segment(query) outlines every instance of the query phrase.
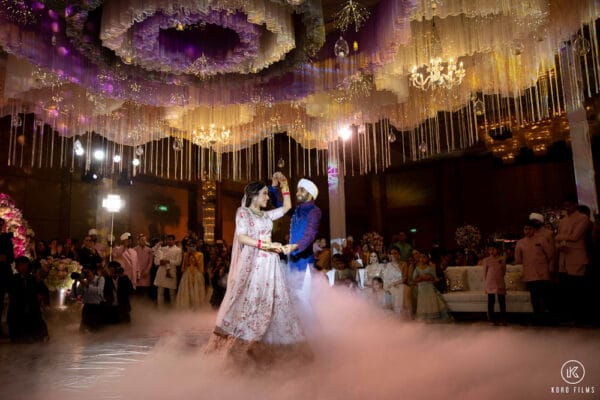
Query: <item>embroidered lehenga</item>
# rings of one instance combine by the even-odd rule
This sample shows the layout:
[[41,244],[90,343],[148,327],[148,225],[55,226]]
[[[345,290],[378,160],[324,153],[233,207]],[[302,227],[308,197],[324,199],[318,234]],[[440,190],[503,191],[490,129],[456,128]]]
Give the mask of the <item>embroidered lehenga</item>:
[[285,273],[278,254],[253,247],[239,244],[237,240],[238,235],[242,234],[269,242],[274,220],[283,216],[282,208],[263,212],[259,215],[255,214],[249,208],[241,207],[236,212],[236,230],[232,254],[232,259],[225,297],[219,310],[214,331],[207,346],[207,352],[221,352],[237,361],[252,361],[260,363],[269,363],[290,353],[304,357],[311,357],[301,324],[293,305],[286,281]]

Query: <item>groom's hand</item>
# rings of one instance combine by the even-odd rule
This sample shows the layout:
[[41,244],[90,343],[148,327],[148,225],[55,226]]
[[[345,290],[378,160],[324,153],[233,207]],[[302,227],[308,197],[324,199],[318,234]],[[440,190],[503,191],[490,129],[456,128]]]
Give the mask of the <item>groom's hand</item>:
[[284,246],[283,249],[284,254],[286,255],[290,254],[290,253],[298,248],[298,245],[296,244],[288,244]]

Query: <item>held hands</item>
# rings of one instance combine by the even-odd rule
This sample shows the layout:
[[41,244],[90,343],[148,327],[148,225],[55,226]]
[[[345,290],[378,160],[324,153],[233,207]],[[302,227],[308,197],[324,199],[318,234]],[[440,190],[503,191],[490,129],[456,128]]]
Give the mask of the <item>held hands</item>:
[[274,252],[276,253],[280,253],[283,251],[283,247],[281,243],[275,242],[263,242],[260,248],[261,250]]
[[287,188],[288,186],[288,182],[286,177],[280,172],[276,172],[273,174],[272,181],[272,186],[277,187],[277,186],[281,186],[283,188]]
[[284,246],[282,250],[284,255],[289,255],[290,253],[298,248],[298,245],[296,244],[288,244]]

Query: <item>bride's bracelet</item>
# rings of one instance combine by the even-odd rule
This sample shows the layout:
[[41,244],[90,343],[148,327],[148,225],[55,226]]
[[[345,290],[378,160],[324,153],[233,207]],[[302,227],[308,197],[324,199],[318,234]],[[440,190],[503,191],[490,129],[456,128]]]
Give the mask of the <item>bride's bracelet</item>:
[[257,243],[257,247],[258,249],[262,249],[262,240],[258,239]]

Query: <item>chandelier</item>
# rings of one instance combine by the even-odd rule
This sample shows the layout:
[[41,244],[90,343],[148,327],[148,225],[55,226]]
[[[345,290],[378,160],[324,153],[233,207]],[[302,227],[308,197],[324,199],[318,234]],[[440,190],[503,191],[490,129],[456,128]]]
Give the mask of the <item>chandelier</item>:
[[230,136],[230,130],[225,128],[226,127],[217,128],[215,124],[211,123],[207,129],[203,126],[198,130],[193,130],[192,135],[192,141],[193,143],[202,147],[211,147],[216,146],[225,145],[229,144]]
[[419,89],[424,90],[442,88],[449,89],[462,83],[466,73],[462,62],[456,62],[452,59],[445,61],[438,57],[430,60],[429,64],[418,68],[417,66],[413,67],[409,78],[412,85]]

